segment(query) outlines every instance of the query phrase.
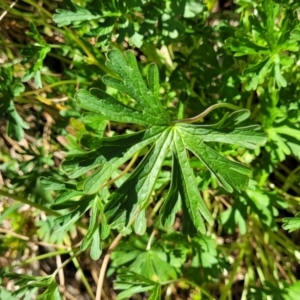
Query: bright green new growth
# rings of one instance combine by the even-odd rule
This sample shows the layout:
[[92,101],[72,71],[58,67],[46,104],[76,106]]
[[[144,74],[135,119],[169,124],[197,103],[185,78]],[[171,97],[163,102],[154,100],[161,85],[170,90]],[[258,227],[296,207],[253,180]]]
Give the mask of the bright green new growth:
[[218,142],[237,145],[247,148],[253,149],[264,144],[266,140],[265,134],[259,131],[260,127],[256,125],[240,127],[239,123],[245,120],[250,114],[248,110],[239,110],[230,114],[226,113],[222,119],[216,124],[210,125],[196,125],[179,122],[173,122],[159,100],[159,79],[157,65],[150,65],[146,84],[141,75],[134,54],[129,51],[123,54],[115,49],[108,53],[107,67],[117,75],[115,78],[107,76],[103,78],[104,83],[130,96],[137,104],[136,108],[128,107],[99,89],[81,90],[76,94],[76,99],[82,108],[99,114],[99,118],[119,122],[138,124],[144,126],[145,130],[131,134],[102,138],[92,137],[85,134],[81,140],[81,144],[95,150],[68,156],[62,166],[71,178],[76,178],[93,169],[97,170],[83,182],[83,190],[88,194],[93,194],[99,192],[103,186],[112,176],[115,171],[137,153],[149,145],[149,151],[137,167],[117,190],[110,195],[104,209],[104,213],[112,228],[116,228],[120,231],[126,231],[135,219],[135,231],[142,235],[146,229],[146,220],[145,211],[166,156],[171,153],[173,162],[171,183],[169,191],[160,212],[162,225],[170,227],[173,223],[177,212],[182,208],[183,214],[183,233],[192,235],[198,232],[205,233],[204,219],[211,224],[213,220],[200,194],[194,174],[189,162],[188,151],[192,152],[210,171],[218,180],[221,185],[229,192],[245,190],[248,185],[251,169],[237,162],[232,161],[224,157],[206,145],[206,142]]

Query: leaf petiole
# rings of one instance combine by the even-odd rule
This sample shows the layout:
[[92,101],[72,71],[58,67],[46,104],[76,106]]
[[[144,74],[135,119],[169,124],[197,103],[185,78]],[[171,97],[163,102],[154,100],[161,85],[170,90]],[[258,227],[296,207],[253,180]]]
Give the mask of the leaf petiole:
[[172,124],[181,123],[194,123],[202,119],[213,110],[221,107],[225,107],[229,108],[233,110],[238,110],[241,108],[232,104],[226,103],[218,103],[220,104],[215,104],[209,107],[204,111],[198,115],[194,117],[185,119],[181,119],[173,121]]

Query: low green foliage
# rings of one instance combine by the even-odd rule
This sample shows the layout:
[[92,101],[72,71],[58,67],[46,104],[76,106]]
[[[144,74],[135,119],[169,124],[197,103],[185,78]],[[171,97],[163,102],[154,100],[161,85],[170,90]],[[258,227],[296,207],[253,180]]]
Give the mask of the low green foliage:
[[25,89],[22,83],[17,78],[13,78],[13,74],[11,69],[10,70],[9,66],[1,68],[0,72],[1,94],[1,98],[2,102],[0,108],[0,117],[2,118],[7,114],[7,125],[6,123],[7,132],[11,137],[17,140],[21,140],[24,136],[24,129],[28,129],[29,125],[21,118],[16,109],[13,101],[15,96],[18,96]]
[[300,107],[299,72],[300,30],[298,17],[299,5],[296,1],[252,1],[236,0],[232,2],[183,0],[175,1],[138,0],[114,1],[66,0],[52,3],[48,0],[13,2],[6,0],[1,4],[0,67],[0,173],[1,194],[0,215],[1,286],[0,299],[66,299],[70,297],[96,299],[129,299],[139,297],[152,300],[165,299],[296,299],[300,291],[298,273],[300,254],[297,237],[300,226],[299,213]]

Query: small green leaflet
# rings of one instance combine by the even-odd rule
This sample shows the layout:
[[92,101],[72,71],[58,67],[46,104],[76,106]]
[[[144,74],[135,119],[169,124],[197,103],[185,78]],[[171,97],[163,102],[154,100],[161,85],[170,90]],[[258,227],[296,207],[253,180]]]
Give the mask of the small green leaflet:
[[124,54],[117,50],[113,50],[108,53],[108,60],[106,65],[117,77],[104,76],[104,83],[131,97],[137,103],[134,108],[125,105],[103,91],[94,88],[89,91],[79,90],[75,97],[81,107],[89,111],[99,114],[99,120],[105,118],[111,121],[137,124],[146,128],[136,133],[104,138],[83,136],[80,143],[92,150],[68,156],[61,166],[73,179],[83,175],[88,171],[95,170],[93,174],[86,177],[82,185],[84,191],[88,194],[97,193],[110,178],[117,169],[142,150],[149,149],[139,164],[123,184],[110,195],[104,209],[104,213],[111,227],[125,232],[136,218],[135,229],[136,233],[143,234],[146,229],[146,221],[145,212],[166,155],[172,155],[173,161],[171,187],[161,210],[161,221],[164,226],[171,226],[178,211],[183,209],[183,230],[185,234],[193,235],[198,232],[205,233],[205,227],[203,218],[208,222],[214,222],[200,194],[193,171],[189,162],[189,153],[193,153],[210,171],[218,180],[220,184],[229,192],[246,190],[251,174],[251,169],[237,162],[227,159],[208,146],[205,142],[218,142],[237,145],[247,148],[253,149],[266,143],[266,135],[261,131],[259,126],[239,126],[250,114],[248,110],[239,110],[230,114],[226,113],[218,123],[211,125],[197,125],[172,122],[169,114],[162,105],[159,99],[159,83],[158,68],[154,65],[150,65],[148,70],[147,85],[141,74],[134,53],[129,51]]
[[71,23],[82,22],[87,22],[87,21],[99,19],[101,17],[98,13],[93,13],[89,10],[85,8],[79,6],[71,2],[72,8],[72,10],[58,9],[56,10],[56,14],[54,14],[53,19],[54,22],[58,24],[59,27],[70,25]]
[[284,218],[282,219],[283,223],[282,227],[284,228],[282,229],[289,230],[287,231],[292,232],[299,229],[300,227],[300,212],[299,212],[294,216],[296,217],[288,218]]
[[51,46],[46,43],[40,35],[38,30],[34,24],[35,23],[30,23],[30,32],[25,33],[32,38],[37,42],[35,44],[25,48],[22,50],[22,54],[24,57],[24,63],[32,60],[35,63],[27,70],[22,79],[23,82],[28,82],[33,76],[36,88],[42,88],[41,70],[43,67],[43,62],[47,55],[47,53],[51,51]]
[[19,79],[13,77],[12,69],[4,66],[0,68],[0,120],[5,117],[7,120],[7,134],[12,138],[19,141],[24,137],[24,129],[29,129],[29,125],[22,119],[17,110],[14,104],[14,97],[20,95],[25,89],[24,85],[20,81]]

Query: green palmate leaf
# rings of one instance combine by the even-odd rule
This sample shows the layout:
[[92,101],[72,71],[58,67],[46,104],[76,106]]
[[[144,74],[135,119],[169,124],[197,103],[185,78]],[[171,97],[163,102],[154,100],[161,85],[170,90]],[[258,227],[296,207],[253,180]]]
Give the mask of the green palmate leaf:
[[[235,145],[251,149],[264,144],[266,140],[266,135],[259,130],[259,126],[239,126],[241,122],[248,118],[250,111],[242,110],[231,113],[226,113],[220,121],[213,125],[195,125],[190,123],[197,121],[211,110],[220,106],[234,107],[229,104],[216,105],[209,109],[198,117],[171,122],[170,117],[159,100],[159,91],[158,68],[153,64],[148,69],[147,84],[143,79],[133,53],[129,51],[123,54],[115,49],[108,53],[107,67],[114,73],[116,77],[104,77],[102,81],[130,97],[135,103],[129,107],[99,89],[93,89],[89,91],[80,90],[75,97],[81,107],[94,113],[98,113],[101,121],[105,118],[114,122],[133,123],[146,127],[146,129],[135,133],[106,138],[84,135],[81,139],[81,145],[91,150],[71,155],[63,163],[62,168],[73,178],[81,176],[94,169],[94,172],[84,179],[82,186],[85,192],[91,194],[98,192],[105,186],[107,181],[114,176],[116,170],[130,159],[142,151],[148,151],[137,167],[109,197],[104,209],[104,213],[111,227],[127,231],[132,222],[136,220],[134,228],[137,233],[142,234],[146,231],[146,221],[145,212],[165,158],[172,156],[173,161],[171,186],[161,211],[161,219],[164,226],[171,226],[178,211],[183,209],[183,231],[187,234],[193,234],[199,232],[205,233],[205,226],[202,217],[209,222],[213,221],[209,211],[201,198],[194,174],[189,162],[189,152],[196,155],[225,189],[231,192],[245,190],[248,186],[251,170],[247,167],[224,157],[208,146],[206,142],[218,142]],[[149,150],[145,147],[151,146]]]
[[283,161],[287,155],[292,155],[300,159],[300,148],[299,144],[300,138],[299,128],[292,124],[281,123],[274,127],[268,128],[267,131],[269,138],[270,142],[274,142],[274,145],[268,146],[266,147],[268,151],[272,150],[272,156],[275,156],[276,161]]
[[192,242],[193,242],[193,249],[195,253],[195,254],[191,263],[192,267],[197,267],[201,266],[204,268],[208,268],[208,269],[218,264],[219,260],[221,260],[218,256],[217,246],[216,244],[216,240],[213,239],[209,237],[203,236],[199,237],[195,237]]
[[161,282],[166,281],[169,279],[175,279],[177,276],[176,269],[169,264],[166,260],[166,255],[159,249],[150,249],[150,250],[143,252],[137,256],[134,262],[130,265],[130,269],[139,274],[141,274],[151,280],[157,282]]

